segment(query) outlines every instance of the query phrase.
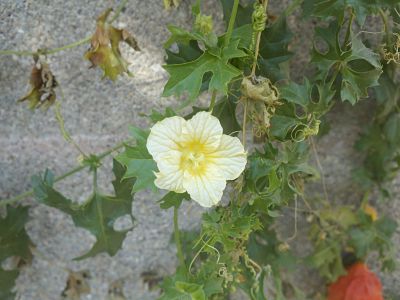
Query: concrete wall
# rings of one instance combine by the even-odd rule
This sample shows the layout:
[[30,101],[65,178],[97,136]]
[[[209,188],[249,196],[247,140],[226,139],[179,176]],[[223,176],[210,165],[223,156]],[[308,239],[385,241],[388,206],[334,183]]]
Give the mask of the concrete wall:
[[[131,63],[130,69],[135,77],[122,77],[114,83],[108,80],[100,80],[102,73],[100,69],[88,69],[89,63],[82,58],[88,46],[82,46],[47,57],[48,61],[62,89],[64,96],[62,107],[67,129],[86,152],[100,153],[127,137],[127,128],[129,124],[145,127],[147,123],[140,113],[149,112],[151,108],[159,109],[175,103],[173,99],[160,98],[162,88],[167,79],[167,73],[162,69],[163,55],[162,45],[169,35],[165,25],[171,23],[186,26],[191,23],[190,0],[184,0],[180,8],[169,12],[163,11],[162,0],[130,0],[116,24],[134,34],[141,48],[141,53],[124,48],[124,54]],[[31,199],[25,202],[31,204],[30,213],[32,217],[26,228],[37,248],[32,265],[25,268],[16,283],[20,299],[29,300],[59,299],[64,288],[69,269],[76,271],[89,270],[91,293],[81,299],[106,299],[109,284],[116,280],[122,281],[126,299],[154,299],[158,293],[148,289],[141,276],[142,272],[154,271],[160,276],[170,273],[174,268],[176,260],[174,247],[169,242],[172,231],[172,216],[170,212],[161,211],[156,203],[160,196],[146,192],[136,194],[133,210],[136,221],[136,228],[129,233],[121,251],[113,259],[104,254],[78,262],[71,260],[88,249],[95,240],[84,230],[76,229],[68,216],[56,210],[36,203]],[[15,102],[28,91],[28,80],[32,62],[31,57],[0,56],[0,198],[4,199],[30,189],[30,176],[50,167],[57,174],[61,174],[76,165],[76,160],[79,153],[62,139],[52,109],[46,112],[28,110],[25,104]],[[0,0],[0,49],[29,50],[58,47],[91,35],[95,28],[95,19],[105,8],[116,5],[114,1],[108,0],[97,1],[81,0]],[[350,170],[354,164],[360,161],[359,154],[354,152],[352,146],[360,127],[368,118],[368,104],[353,109],[349,106],[339,106],[330,116],[333,130],[319,142],[317,147],[324,170],[329,174],[327,178],[328,188],[334,200],[357,199],[352,191]],[[57,185],[71,198],[81,201],[90,193],[90,177],[85,171]],[[184,206],[182,211],[181,226],[189,229],[197,226],[203,210],[193,202]],[[294,46],[307,49],[310,45],[311,24],[295,24],[291,17],[291,27],[296,34]],[[394,274],[382,276],[385,288],[400,295],[399,271]],[[99,176],[105,191],[110,191],[110,179],[111,159],[107,159]],[[204,6],[206,12],[213,15],[221,27],[218,1],[206,0]],[[400,211],[397,202],[383,203],[381,209],[399,219]],[[301,75],[307,55],[299,55],[294,61],[292,69]],[[280,12],[287,1],[271,1],[272,13]],[[400,184],[398,180],[394,190],[400,191]],[[314,285],[309,280],[302,285]],[[398,233],[395,241],[400,242]]]

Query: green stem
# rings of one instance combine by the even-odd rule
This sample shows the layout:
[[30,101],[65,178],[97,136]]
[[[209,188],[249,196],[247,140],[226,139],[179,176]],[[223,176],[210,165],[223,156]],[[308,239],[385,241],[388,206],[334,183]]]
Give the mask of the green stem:
[[[257,64],[258,59],[259,51],[260,44],[262,31],[259,31],[257,34],[257,38],[255,48],[254,58],[253,62],[252,69],[250,77],[255,77]],[[267,12],[268,2],[268,0],[264,0],[263,5],[265,13]]]
[[36,52],[26,51],[3,50],[0,51],[0,55],[15,55],[22,56],[43,55],[47,55],[52,54],[72,48],[73,48],[86,43],[90,41],[92,37],[87,37],[83,39],[67,45],[61,47],[45,50],[47,49],[40,49]]
[[213,90],[210,103],[209,110],[211,112],[212,112],[216,102],[216,98],[217,92],[216,90]]
[[245,99],[244,110],[243,117],[242,134],[242,140],[243,148],[246,149],[246,129],[247,117],[248,101],[249,100]]
[[392,42],[390,29],[388,19],[386,13],[381,9],[379,9],[379,13],[381,17],[384,24],[384,30],[386,33],[387,42],[388,46],[391,46],[391,42]]
[[[64,46],[56,48],[50,49],[40,49],[36,52],[28,51],[3,50],[0,50],[0,55],[15,55],[22,56],[43,55],[49,55],[69,49],[88,43],[91,39],[92,38],[91,36]],[[108,22],[110,23],[114,22],[119,16],[128,1],[129,0],[122,0],[115,13],[111,20]]]
[[110,24],[114,22],[119,16],[128,1],[129,0],[122,0],[120,4],[117,8],[114,15],[113,16],[109,22]]
[[37,55],[37,52],[24,51],[8,50],[0,50],[0,55],[11,55],[26,56],[30,56]]
[[97,168],[94,168],[93,171],[93,188],[94,192],[97,192],[98,187],[97,182]]
[[[4,200],[0,200],[0,207],[3,206],[15,203],[21,200],[33,195],[34,193],[33,189],[27,191],[12,198]],[[74,168],[69,171],[58,177],[54,180],[54,183],[58,182],[74,174],[79,172],[84,169],[88,167],[88,165],[82,165]],[[128,141],[123,142],[108,150],[99,154],[97,157],[101,160],[115,151],[119,150],[121,148],[126,144],[130,142],[132,140],[128,140]]]
[[174,207],[174,214],[173,218],[174,224],[174,234],[175,242],[177,250],[177,254],[180,264],[181,267],[185,267],[184,268],[186,271],[186,267],[181,245],[180,234],[178,223],[178,213],[179,209],[178,207]]
[[348,45],[351,34],[351,28],[353,23],[354,17],[354,13],[352,9],[350,11],[350,17],[346,34],[344,42],[344,49],[348,49],[349,47],[349,45]]
[[227,47],[229,44],[234,27],[236,17],[238,9],[239,4],[239,0],[234,0],[232,11],[229,22],[228,27],[225,38],[224,42],[224,46]]
[[[66,141],[67,142],[74,146],[82,156],[86,158],[87,156],[84,152],[80,147],[65,129],[65,124],[64,119],[61,112],[61,103],[60,101],[56,101],[54,110],[56,119],[58,123],[61,133],[63,137]],[[60,86],[60,93],[63,100],[64,102],[64,95],[62,90]]]
[[333,85],[333,84],[335,81],[341,70],[341,66],[339,62],[338,64],[333,67],[337,67],[336,68],[329,83],[329,89],[331,89]]
[[39,50],[38,53],[40,54],[47,55],[52,54],[66,50],[72,48],[85,44],[91,40],[91,36],[67,45],[61,47],[48,50]]

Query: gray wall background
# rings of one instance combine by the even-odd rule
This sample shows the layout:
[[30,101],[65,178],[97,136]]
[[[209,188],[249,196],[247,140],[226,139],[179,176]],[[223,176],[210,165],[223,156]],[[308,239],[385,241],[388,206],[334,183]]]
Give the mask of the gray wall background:
[[[191,23],[190,0],[184,0],[179,9],[165,12],[161,0],[130,0],[115,25],[124,27],[136,37],[142,50],[138,52],[124,48],[124,54],[130,63],[130,68],[135,77],[121,77],[114,83],[108,80],[100,80],[102,73],[100,69],[88,69],[89,63],[82,58],[88,46],[82,46],[49,56],[48,61],[64,93],[62,109],[67,129],[85,151],[91,153],[102,152],[127,137],[127,126],[131,123],[145,128],[147,121],[139,114],[148,112],[153,108],[158,110],[176,103],[174,99],[161,98],[162,89],[168,77],[166,72],[162,69],[163,57],[162,43],[168,38],[166,23],[187,26]],[[169,243],[172,227],[172,216],[170,212],[160,210],[156,202],[160,196],[147,192],[141,192],[136,195],[133,207],[133,214],[136,219],[135,227],[128,235],[121,250],[112,258],[104,254],[78,262],[71,260],[88,250],[95,239],[84,230],[75,228],[70,218],[57,210],[37,204],[30,198],[24,202],[32,205],[30,211],[31,219],[26,228],[37,248],[32,264],[24,269],[17,281],[17,289],[20,299],[29,300],[60,299],[70,269],[76,271],[89,270],[91,292],[81,299],[107,299],[107,291],[110,283],[116,280],[122,281],[124,293],[127,299],[155,299],[158,292],[149,290],[141,277],[141,272],[154,271],[160,276],[173,272],[176,260],[174,246]],[[30,176],[50,167],[57,174],[62,174],[74,166],[79,153],[62,139],[52,109],[46,112],[28,110],[25,104],[16,104],[17,100],[29,91],[28,81],[33,59],[29,57],[0,56],[0,199],[6,199],[30,188]],[[94,32],[96,17],[108,7],[115,7],[116,2],[109,0],[95,1],[81,0],[0,0],[0,49],[27,50],[59,47],[90,35]],[[351,169],[361,161],[360,154],[355,152],[352,147],[360,128],[369,120],[371,104],[366,101],[355,108],[340,104],[329,116],[333,130],[318,142],[317,150],[325,172],[329,192],[333,201],[351,203],[358,203],[360,195],[355,194],[351,179]],[[290,17],[290,26],[294,33],[293,50],[304,49],[294,58],[291,68],[300,79],[309,48],[313,25],[309,23],[296,23],[296,17]],[[68,196],[82,202],[90,192],[90,178],[85,170],[57,185]],[[198,225],[203,210],[192,202],[182,207],[181,228],[192,229]],[[392,274],[381,274],[385,289],[396,295],[400,295],[400,270]],[[111,188],[111,158],[104,161],[100,177],[101,186],[108,192]],[[400,213],[399,198],[395,201],[378,204],[379,210],[399,220]],[[218,1],[206,0],[203,6],[205,13],[212,14],[221,29],[221,17]],[[312,274],[304,273],[297,274],[303,287],[318,286]],[[277,14],[285,7],[288,1],[272,1],[270,13]],[[400,189],[400,180],[396,180],[392,187],[396,198]],[[292,220],[286,227],[289,232],[293,229]],[[394,239],[400,244],[400,233]],[[315,190],[319,190],[319,184],[314,185]],[[293,220],[293,215],[289,213],[289,219]]]

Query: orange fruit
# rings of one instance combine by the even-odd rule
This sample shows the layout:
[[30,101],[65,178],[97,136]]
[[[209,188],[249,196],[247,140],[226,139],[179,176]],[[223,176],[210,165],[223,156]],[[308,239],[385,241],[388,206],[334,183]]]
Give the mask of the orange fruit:
[[383,300],[382,286],[378,277],[372,272],[368,268],[364,263],[358,262],[347,269],[347,274],[338,278],[339,279],[328,287],[328,300]]

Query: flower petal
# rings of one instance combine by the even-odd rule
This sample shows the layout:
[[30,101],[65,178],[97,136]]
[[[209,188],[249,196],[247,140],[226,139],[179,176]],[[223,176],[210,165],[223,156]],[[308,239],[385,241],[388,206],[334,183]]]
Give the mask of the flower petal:
[[226,181],[220,176],[218,176],[214,169],[210,168],[204,175],[196,176],[191,176],[186,173],[183,181],[183,185],[186,190],[194,201],[198,202],[201,206],[206,207],[210,207],[217,204],[221,199],[226,185]]
[[240,141],[237,137],[232,137],[227,135],[223,135],[219,146],[216,151],[210,154],[210,163],[212,163],[221,175],[227,180],[233,180],[237,178],[243,171],[245,167],[247,160],[247,155],[245,151],[243,146]]
[[203,112],[199,112],[189,120],[187,122],[187,136],[191,140],[195,140],[202,144],[206,147],[207,151],[213,150],[217,148],[220,142],[221,137],[223,133],[223,130],[218,119],[207,112],[201,111]]
[[178,145],[182,138],[183,133],[185,130],[186,120],[178,116],[174,116],[163,120],[156,123],[151,129],[149,136],[147,140],[147,148],[149,152],[153,157],[157,164],[160,156],[172,150],[178,150]]
[[182,193],[186,191],[183,185],[184,173],[179,167],[179,163],[177,164],[169,163],[166,160],[162,159],[158,166],[160,172],[156,173],[155,172],[156,178],[154,182],[158,188],[173,191],[177,193]]

